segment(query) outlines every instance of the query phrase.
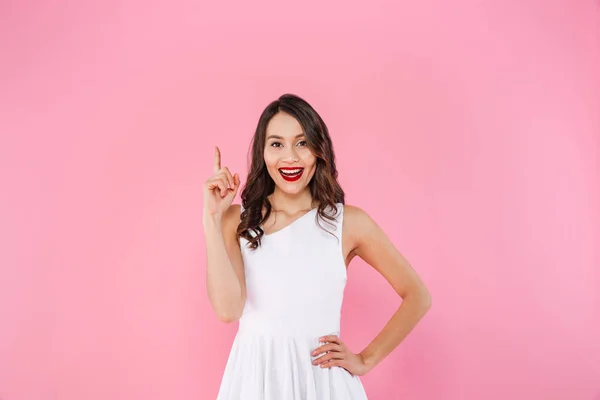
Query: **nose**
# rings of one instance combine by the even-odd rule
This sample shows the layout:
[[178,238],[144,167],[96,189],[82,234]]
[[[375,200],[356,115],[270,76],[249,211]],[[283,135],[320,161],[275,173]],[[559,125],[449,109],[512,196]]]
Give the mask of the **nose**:
[[293,146],[289,148],[289,149],[284,156],[284,161],[289,162],[296,162],[299,160],[296,151],[296,150]]

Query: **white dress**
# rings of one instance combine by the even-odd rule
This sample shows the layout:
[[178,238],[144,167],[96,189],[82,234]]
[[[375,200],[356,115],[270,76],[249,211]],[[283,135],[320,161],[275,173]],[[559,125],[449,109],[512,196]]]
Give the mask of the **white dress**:
[[247,298],[222,379],[217,400],[362,400],[367,398],[360,378],[341,367],[322,368],[311,364],[318,356],[311,356],[311,352],[322,344],[318,342],[321,336],[332,334],[340,335],[340,319],[343,296],[347,278],[345,262],[342,252],[342,234],[343,204],[337,203],[338,211],[333,227],[326,219],[319,218],[319,224],[332,233],[325,232],[316,222],[316,208],[310,211],[286,227],[269,235],[263,235],[261,245],[254,251],[246,247],[247,240],[241,237],[240,242],[246,277]]

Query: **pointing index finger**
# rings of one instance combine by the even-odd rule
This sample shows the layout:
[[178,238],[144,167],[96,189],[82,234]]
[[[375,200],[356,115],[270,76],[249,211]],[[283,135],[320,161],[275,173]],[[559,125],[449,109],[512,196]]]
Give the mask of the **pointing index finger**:
[[216,174],[220,171],[221,167],[221,154],[219,149],[216,145],[215,147],[214,164],[214,173]]

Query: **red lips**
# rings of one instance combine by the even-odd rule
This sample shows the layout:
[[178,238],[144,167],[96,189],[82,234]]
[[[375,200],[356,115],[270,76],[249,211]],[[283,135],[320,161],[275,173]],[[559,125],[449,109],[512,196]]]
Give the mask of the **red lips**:
[[303,174],[304,168],[298,167],[281,167],[283,168],[279,168],[279,172],[283,178],[285,180],[289,182],[297,181],[297,180],[301,178],[302,174]]

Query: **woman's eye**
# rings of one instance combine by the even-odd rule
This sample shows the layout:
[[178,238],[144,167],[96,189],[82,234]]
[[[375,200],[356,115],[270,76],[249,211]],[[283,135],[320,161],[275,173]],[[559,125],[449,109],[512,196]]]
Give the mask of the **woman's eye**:
[[[304,140],[297,142],[297,146],[299,146],[303,147],[309,145],[306,143],[308,142]],[[273,142],[269,145],[272,147],[282,147],[283,145],[279,142]]]

